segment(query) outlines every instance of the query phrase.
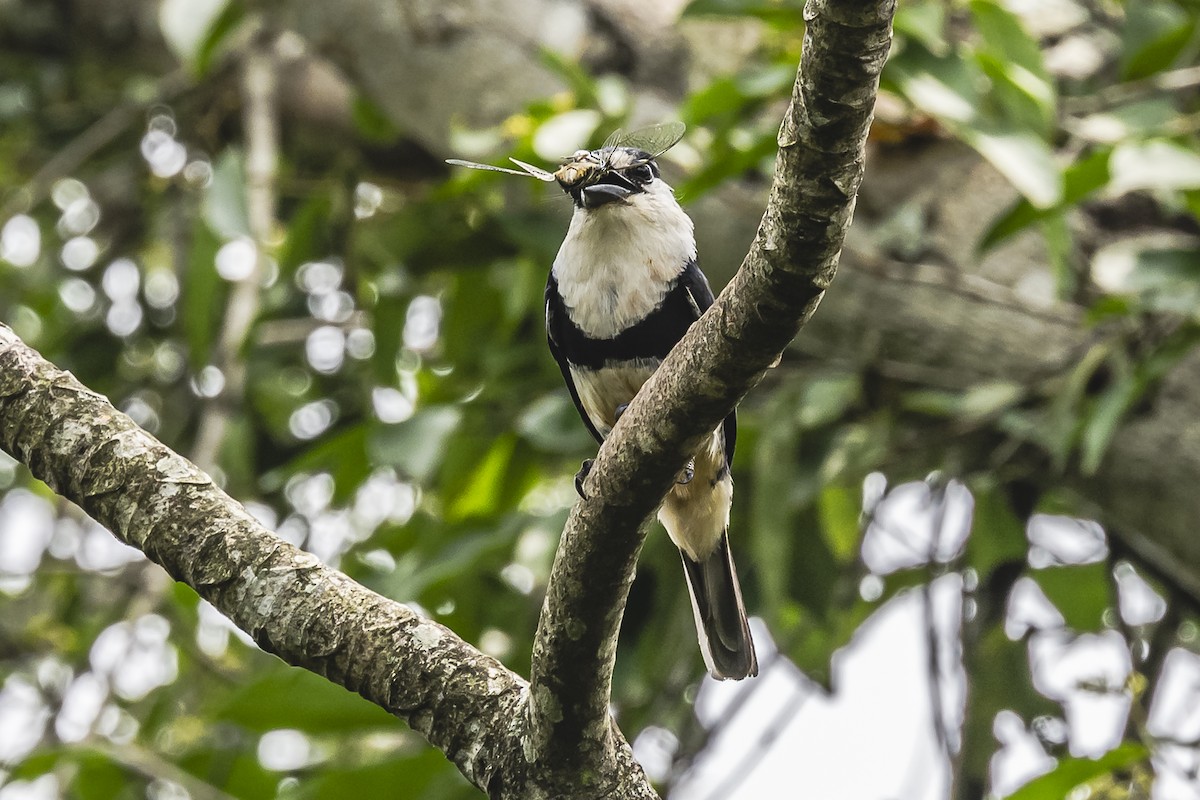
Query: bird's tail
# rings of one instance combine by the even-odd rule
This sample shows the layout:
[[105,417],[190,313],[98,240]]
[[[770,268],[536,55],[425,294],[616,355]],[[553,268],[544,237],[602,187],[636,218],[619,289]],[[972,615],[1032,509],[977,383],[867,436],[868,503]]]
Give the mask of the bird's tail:
[[758,665],[726,532],[722,535],[718,546],[707,558],[697,562],[681,551],[701,649],[707,667],[712,677],[723,680],[738,680],[758,674]]

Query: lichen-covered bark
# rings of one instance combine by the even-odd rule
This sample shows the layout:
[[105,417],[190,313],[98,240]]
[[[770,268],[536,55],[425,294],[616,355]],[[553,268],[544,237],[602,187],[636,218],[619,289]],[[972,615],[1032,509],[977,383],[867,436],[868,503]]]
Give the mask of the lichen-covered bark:
[[759,379],[810,317],[832,279],[863,171],[864,147],[880,73],[889,48],[894,0],[842,2],[810,0],[804,13],[808,23],[801,66],[790,106],[779,134],[779,152],[769,205],[752,247],[733,281],[642,389],[600,451],[586,485],[588,497],[572,510],[555,560],[534,648],[531,680],[532,754],[540,762],[572,761],[601,775],[611,754],[607,721],[610,683],[618,628],[644,535],[642,528],[689,454]]
[[[100,396],[29,348],[0,323],[0,447],[23,462],[56,492],[73,501],[125,542],[142,550],[176,579],[188,584],[241,627],[265,650],[338,683],[405,720],[450,758],[470,781],[496,798],[532,798],[540,795],[521,746],[528,690],[525,681],[439,624],[369,590],[268,531],[194,465],[151,436]],[[642,798],[655,796],[618,733],[613,733],[620,746],[609,780],[624,787],[614,798]],[[572,796],[578,780],[565,773],[553,777]]]

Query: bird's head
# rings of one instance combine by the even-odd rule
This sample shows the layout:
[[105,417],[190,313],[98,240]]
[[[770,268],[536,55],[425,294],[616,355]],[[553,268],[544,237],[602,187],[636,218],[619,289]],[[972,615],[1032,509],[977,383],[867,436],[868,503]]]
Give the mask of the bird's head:
[[[652,226],[678,223],[686,228],[690,236],[691,224],[674,198],[673,190],[661,179],[656,159],[680,141],[686,128],[680,121],[653,125],[627,133],[617,131],[597,150],[579,150],[562,161],[558,169],[552,172],[510,157],[519,170],[457,159],[447,159],[448,164],[529,177],[548,182],[556,182],[572,199],[576,207],[576,218],[587,218],[603,209],[595,219],[645,222]],[[625,208],[641,213],[614,214],[609,211]]]
[[651,152],[631,147],[606,147],[596,150],[580,150],[564,161],[554,175],[561,188],[571,197],[577,208],[591,211],[613,205],[637,205],[643,202],[642,195],[649,195],[645,199],[657,199],[662,195],[671,195],[671,189],[661,179],[658,166]]

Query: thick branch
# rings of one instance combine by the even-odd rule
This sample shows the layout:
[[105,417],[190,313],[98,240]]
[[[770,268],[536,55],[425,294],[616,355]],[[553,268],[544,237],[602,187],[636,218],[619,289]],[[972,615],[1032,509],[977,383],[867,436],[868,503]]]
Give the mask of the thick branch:
[[[252,636],[262,648],[356,692],[403,719],[445,753],[473,783],[486,790],[515,785],[524,771],[518,745],[526,683],[498,662],[474,649],[445,627],[367,589],[269,532],[192,464],[166,447],[99,396],[25,346],[8,327],[0,325],[0,447],[17,457],[58,493],[74,501],[128,544],[141,549],[175,578],[188,584]],[[626,757],[627,780],[641,777]]]
[[879,77],[890,43],[893,0],[809,0],[803,57],[790,106],[779,134],[780,147],[769,205],[753,245],[738,273],[714,306],[689,332],[638,395],[600,451],[586,486],[590,498],[573,508],[556,557],[534,647],[531,704],[534,757],[540,762],[576,761],[584,769],[602,769],[608,754],[608,703],[617,632],[643,538],[642,525],[660,501],[687,456],[759,379],[810,316],[832,279],[863,171],[864,147]]

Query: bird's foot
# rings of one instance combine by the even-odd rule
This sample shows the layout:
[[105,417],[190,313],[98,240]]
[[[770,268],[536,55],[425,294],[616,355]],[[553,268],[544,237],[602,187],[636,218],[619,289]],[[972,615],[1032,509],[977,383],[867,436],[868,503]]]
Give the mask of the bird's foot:
[[693,480],[695,473],[695,463],[694,458],[689,460],[682,470],[677,478],[676,484],[685,485],[689,483]]
[[581,466],[574,479],[574,486],[579,496],[584,500],[588,499],[584,491],[584,482],[588,476],[595,460],[587,459],[582,462]]

